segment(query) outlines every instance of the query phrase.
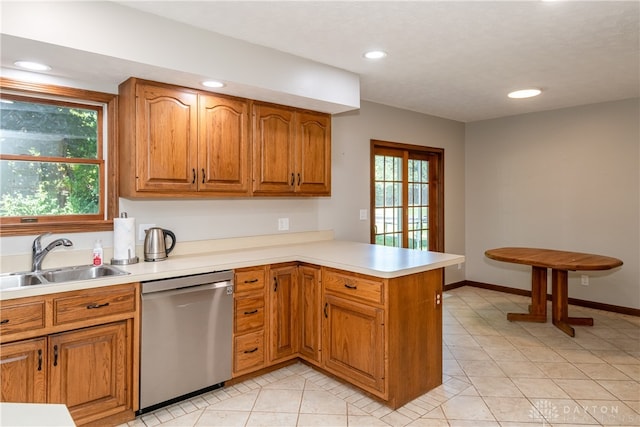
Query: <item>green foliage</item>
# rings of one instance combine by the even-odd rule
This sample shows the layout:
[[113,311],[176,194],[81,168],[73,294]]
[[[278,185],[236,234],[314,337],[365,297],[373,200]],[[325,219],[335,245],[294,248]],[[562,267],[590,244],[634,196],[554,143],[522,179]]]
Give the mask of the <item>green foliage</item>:
[[[99,165],[68,162],[64,159],[98,159],[98,114],[96,110],[33,102],[16,101],[11,104],[2,104],[0,123],[2,131],[2,153],[31,156],[30,160],[2,161],[0,167],[3,182],[0,191],[0,215],[4,217],[21,216],[92,214],[99,213],[100,181]],[[38,157],[53,157],[49,162],[38,161]]]

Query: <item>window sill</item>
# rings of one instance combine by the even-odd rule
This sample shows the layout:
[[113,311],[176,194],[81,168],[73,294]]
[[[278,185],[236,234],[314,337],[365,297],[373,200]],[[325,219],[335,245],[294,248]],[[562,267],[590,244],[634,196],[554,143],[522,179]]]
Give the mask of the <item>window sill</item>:
[[71,221],[62,223],[50,222],[43,222],[24,224],[0,224],[0,237],[12,236],[35,235],[50,232],[55,234],[66,233],[92,232],[107,231],[113,231],[113,220],[89,221],[84,220],[75,222]]

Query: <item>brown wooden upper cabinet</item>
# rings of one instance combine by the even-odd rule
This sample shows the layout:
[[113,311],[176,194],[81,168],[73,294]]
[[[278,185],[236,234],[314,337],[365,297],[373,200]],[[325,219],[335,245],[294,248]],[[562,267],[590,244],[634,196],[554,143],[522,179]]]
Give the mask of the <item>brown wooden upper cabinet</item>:
[[[254,103],[250,100],[133,78],[129,78],[119,86],[119,187],[121,196],[134,198],[155,197],[245,197],[253,194],[263,196],[309,195],[313,196],[330,195],[330,115],[304,111],[277,105]],[[249,114],[253,107],[253,130]]]
[[249,102],[243,99],[221,96],[189,89],[131,78],[120,85],[119,121],[120,137],[119,155],[120,167],[120,194],[125,197],[155,197],[159,195],[179,197],[222,195],[250,195],[249,146]]
[[331,185],[331,117],[326,114],[298,110],[291,108],[255,102],[253,106],[253,170],[253,194],[290,195],[296,193],[302,195],[330,195]]

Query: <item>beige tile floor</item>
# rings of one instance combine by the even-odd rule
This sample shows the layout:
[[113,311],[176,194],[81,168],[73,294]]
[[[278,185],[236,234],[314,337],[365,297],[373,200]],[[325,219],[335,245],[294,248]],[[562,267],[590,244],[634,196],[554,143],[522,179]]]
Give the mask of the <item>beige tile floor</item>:
[[576,327],[576,338],[570,338],[549,323],[543,324],[506,321],[506,312],[526,310],[529,298],[470,287],[465,287],[446,292],[444,300],[443,385],[394,411],[367,397],[355,388],[330,378],[303,364],[298,363],[244,382],[199,396],[139,417],[127,426],[350,426],[506,426],[640,426],[640,318],[571,306],[570,315],[594,317],[595,327]]

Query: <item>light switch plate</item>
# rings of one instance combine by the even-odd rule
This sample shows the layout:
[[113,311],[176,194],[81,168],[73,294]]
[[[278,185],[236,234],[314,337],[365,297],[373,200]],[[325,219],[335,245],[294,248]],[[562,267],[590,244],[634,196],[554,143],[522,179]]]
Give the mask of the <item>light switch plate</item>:
[[368,214],[367,209],[360,209],[359,214],[359,219],[362,220],[367,220],[368,218]]

